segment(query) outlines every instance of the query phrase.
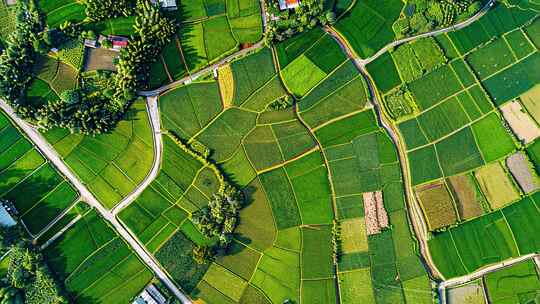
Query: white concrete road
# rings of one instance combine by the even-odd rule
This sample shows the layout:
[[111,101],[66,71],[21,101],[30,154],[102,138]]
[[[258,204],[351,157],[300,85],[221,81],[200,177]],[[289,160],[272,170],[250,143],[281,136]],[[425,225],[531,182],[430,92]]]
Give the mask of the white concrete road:
[[[87,188],[67,166],[54,149],[37,130],[16,116],[13,111],[4,101],[0,100],[0,108],[4,110],[26,134],[46,158],[70,181],[79,192],[82,199],[95,208],[117,231],[129,244],[160,280],[184,303],[191,303],[190,299],[183,294],[169,277],[160,267],[154,257],[146,249],[116,218],[116,214],[131,203],[158,175],[162,156],[162,141],[160,133],[160,119],[157,101],[157,96],[162,93],[181,84],[191,81],[213,70],[226,63],[264,46],[264,42],[260,41],[250,47],[238,51],[195,73],[152,91],[142,91],[138,94],[148,97],[147,107],[153,131],[154,143],[154,162],[150,172],[143,182],[130,194],[111,210],[105,209]],[[364,68],[366,64],[374,60],[389,49],[401,44],[418,38],[431,36],[465,27],[484,15],[495,0],[490,0],[477,14],[465,21],[451,27],[395,41],[389,44],[370,57],[365,59],[356,58],[348,46],[334,30],[326,29],[339,42],[343,49],[356,64],[360,68],[360,72],[365,73]],[[383,118],[380,113],[380,105],[374,93],[372,103],[373,102],[381,124],[389,133],[395,144],[399,144],[399,139],[391,127]],[[490,267],[504,267],[504,262]],[[373,94],[372,85],[368,78],[368,84]],[[468,275],[473,276],[478,273]]]
[[161,125],[157,97],[147,97],[147,111],[152,130],[153,137],[154,155],[152,167],[149,173],[141,183],[133,191],[114,207],[113,207],[111,211],[115,216],[124,208],[128,206],[132,202],[144,191],[157,176],[160,170],[163,149],[161,133]]
[[473,273],[460,277],[450,279],[443,282],[439,284],[438,289],[441,304],[447,304],[446,293],[446,289],[452,287],[458,286],[477,279],[489,273],[494,272],[503,268],[511,266],[515,264],[532,258],[536,260],[540,258],[540,255],[536,254],[528,254],[520,257],[503,261],[499,263],[488,266]]
[[134,250],[148,267],[153,271],[155,276],[163,282],[175,295],[179,299],[184,303],[191,303],[190,299],[183,294],[180,290],[161,268],[155,259],[137,239],[128,232],[111,211],[103,207],[100,203],[64,162],[53,147],[47,141],[40,132],[24,121],[16,116],[11,107],[2,100],[0,102],[0,108],[4,110],[35,145],[40,151],[73,185],[79,192],[82,199],[97,210],[116,230],[119,234]]

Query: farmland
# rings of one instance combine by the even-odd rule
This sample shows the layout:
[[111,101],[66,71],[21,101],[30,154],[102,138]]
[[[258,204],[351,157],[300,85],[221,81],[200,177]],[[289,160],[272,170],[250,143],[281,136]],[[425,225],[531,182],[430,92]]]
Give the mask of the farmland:
[[[539,288],[538,270],[531,260],[506,268],[508,260],[540,251],[540,200],[539,77],[533,72],[539,67],[538,6],[528,0],[500,2],[485,6],[469,25],[434,31],[469,19],[483,5],[478,1],[410,1],[388,0],[301,2],[296,9],[278,9],[278,3],[253,0],[202,0],[176,1],[177,8],[159,9],[149,3],[119,3],[106,12],[90,7],[110,0],[39,1],[47,29],[57,28],[62,39],[51,52],[48,34],[28,35],[37,54],[19,104],[7,103],[32,126],[19,125],[34,142],[24,136],[7,115],[0,114],[0,197],[14,202],[33,247],[42,254],[70,303],[131,303],[150,282],[164,291],[169,303],[179,292],[195,303],[408,303],[431,304],[444,295],[448,303],[530,302]],[[101,34],[130,36],[122,51],[83,46]],[[87,107],[74,112],[83,124],[48,125],[49,117],[63,117],[72,104]],[[9,30],[14,21],[9,8],[1,3],[0,19]],[[14,284],[11,261],[2,260],[0,266],[8,284]],[[14,47],[6,41],[4,30],[0,32],[4,64]],[[110,126],[91,133],[84,126],[113,119]],[[127,110],[106,118],[100,113],[114,108]],[[425,32],[431,33],[392,44],[395,40]],[[162,19],[152,29],[150,19]],[[317,20],[307,14],[320,10]],[[497,263],[496,271],[485,269]],[[0,94],[11,88],[0,86]],[[435,294],[439,286],[445,294]]]
[[96,303],[106,303],[110,301],[118,303],[127,302],[145,286],[152,278],[152,274],[127,245],[101,217],[95,210],[89,210],[72,226],[46,248],[44,253],[52,270],[60,277],[64,278],[63,282],[67,290],[76,301],[80,301]]
[[[343,58],[334,62],[320,61],[313,53],[318,46],[331,45],[329,36],[317,31],[306,34],[317,36],[308,45],[278,46],[277,63],[267,48],[230,63],[218,71],[218,81],[206,79],[174,88],[158,97],[163,127],[170,135],[164,135],[163,160],[159,175],[139,197],[119,213],[119,218],[156,258],[177,284],[194,299],[214,303],[242,303],[257,299],[263,302],[280,303],[287,299],[324,299],[335,302],[336,290],[332,224],[336,221],[343,234],[343,255],[337,265],[341,295],[353,304],[365,294],[382,301],[413,299],[428,303],[431,297],[428,277],[414,249],[414,242],[409,233],[400,168],[392,143],[376,122],[375,113],[369,107],[367,85],[352,63]],[[212,170],[171,139],[173,135],[197,151],[207,151],[208,159],[217,165],[224,177],[242,189],[247,204],[240,212],[240,224],[227,254],[205,264],[196,264],[189,256],[195,247],[215,244],[216,238],[206,238],[192,220],[193,215],[206,206],[217,189]],[[278,78],[283,77],[286,88],[290,84],[283,75],[300,60],[309,60],[327,75],[318,82],[312,82],[296,105],[275,109],[269,105],[288,95]],[[381,190],[379,208],[386,211],[386,224],[380,222],[379,234],[367,236],[362,193]],[[425,293],[421,296],[408,292],[405,286],[414,286]],[[370,288],[360,291],[355,287],[357,279]],[[394,253],[392,260],[384,260],[388,250]],[[396,273],[402,273],[403,280],[393,281]],[[396,289],[389,291],[382,287],[389,283]],[[185,253],[180,260],[177,252]]]
[[70,167],[89,188],[102,203],[109,208],[114,207],[122,198],[130,193],[145,177],[152,166],[153,158],[153,139],[144,102],[136,102],[123,120],[120,122],[114,132],[93,137],[79,134],[71,134],[65,129],[53,129],[44,134],[46,138]]
[[79,193],[56,170],[20,132],[3,113],[0,113],[0,173],[2,182],[0,184],[0,198],[13,202],[20,214],[21,218],[30,232],[36,234],[42,230],[46,225],[58,216],[77,199]]

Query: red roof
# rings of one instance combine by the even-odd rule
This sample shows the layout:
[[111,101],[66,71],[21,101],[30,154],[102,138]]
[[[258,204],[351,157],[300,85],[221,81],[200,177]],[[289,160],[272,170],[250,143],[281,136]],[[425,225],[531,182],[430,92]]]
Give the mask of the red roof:
[[126,40],[123,41],[113,40],[112,43],[113,46],[126,47],[128,45],[128,41]]

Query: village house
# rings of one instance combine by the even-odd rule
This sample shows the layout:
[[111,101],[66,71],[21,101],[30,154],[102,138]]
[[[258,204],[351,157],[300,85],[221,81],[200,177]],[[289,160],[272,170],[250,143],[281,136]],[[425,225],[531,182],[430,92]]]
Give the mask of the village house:
[[280,10],[283,10],[295,8],[299,6],[300,4],[300,0],[278,0]]
[[16,221],[13,217],[12,214],[17,214],[17,212],[15,208],[11,202],[3,200],[0,200],[0,226],[5,226],[9,227],[14,226],[18,223]]

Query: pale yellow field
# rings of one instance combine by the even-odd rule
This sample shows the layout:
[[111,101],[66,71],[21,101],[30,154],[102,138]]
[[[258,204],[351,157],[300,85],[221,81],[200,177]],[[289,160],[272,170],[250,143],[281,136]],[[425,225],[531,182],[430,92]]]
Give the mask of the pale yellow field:
[[510,178],[499,163],[496,162],[481,168],[475,172],[475,176],[482,191],[486,197],[492,209],[498,209],[517,199],[520,197]]
[[342,249],[344,253],[348,253],[366,251],[368,250],[368,246],[366,229],[364,221],[364,218],[354,218],[356,219],[351,219],[341,222]]
[[224,103],[224,107],[228,107],[232,104],[234,92],[234,79],[231,67],[228,64],[223,66],[218,69],[218,82],[223,103]]
[[515,101],[512,101],[505,104],[500,108],[506,121],[507,121],[510,126],[512,130],[520,140],[527,144],[531,142],[535,139],[540,136],[540,130],[537,125],[531,117],[524,110],[519,102]]

